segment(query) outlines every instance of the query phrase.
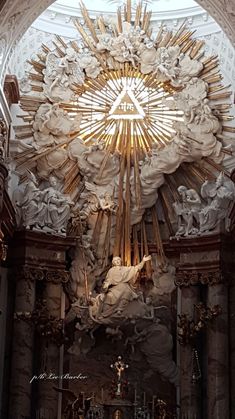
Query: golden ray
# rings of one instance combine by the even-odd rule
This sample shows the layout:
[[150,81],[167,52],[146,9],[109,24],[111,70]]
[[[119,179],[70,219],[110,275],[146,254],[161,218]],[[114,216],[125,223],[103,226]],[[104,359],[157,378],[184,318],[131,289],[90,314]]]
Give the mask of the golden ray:
[[195,46],[194,45],[190,53],[190,56],[192,59],[196,59],[195,58],[203,46],[204,46],[205,42],[206,41],[196,41]]
[[165,255],[162,241],[160,231],[159,224],[156,211],[156,207],[155,206],[151,208],[152,219],[153,225],[153,231],[157,248],[158,256],[159,254],[160,263],[163,267],[166,263],[166,259]]
[[61,49],[54,40],[53,42],[52,40],[52,42],[55,47],[55,49],[59,57],[61,58],[65,56],[65,52],[61,50]]
[[219,172],[223,171],[224,172],[226,176],[230,177],[230,173],[225,169],[224,169],[223,165],[217,163],[208,157],[207,156],[204,160],[211,166]]
[[67,45],[64,41],[59,35],[55,35],[56,38],[58,42],[62,45],[65,50],[67,49]]
[[169,215],[172,211],[172,202],[169,203],[167,196],[165,192],[166,187],[161,187],[158,191],[159,198],[161,202],[164,214],[164,218],[165,218],[169,233],[170,237],[175,235]]
[[43,64],[35,60],[31,60],[33,59],[25,61],[30,64],[37,72],[41,73],[45,68],[45,64]]
[[224,126],[221,128],[223,128],[223,132],[226,132],[235,133],[235,127],[227,126],[222,125]]
[[[145,222],[144,218],[142,218],[141,225],[143,245],[144,254],[148,255],[149,253],[148,246],[147,235]],[[147,278],[151,278],[152,272],[151,261],[148,261],[145,265],[145,269],[147,277]]]
[[[187,26],[186,25],[186,20],[183,21],[183,22],[176,32],[172,37],[168,45],[171,46],[177,45],[176,44],[180,37],[185,31]],[[157,44],[157,41],[156,42]]]
[[30,79],[34,81],[36,81],[43,82],[44,78],[44,75],[42,74],[36,74],[31,72],[30,71],[28,75],[29,79]]

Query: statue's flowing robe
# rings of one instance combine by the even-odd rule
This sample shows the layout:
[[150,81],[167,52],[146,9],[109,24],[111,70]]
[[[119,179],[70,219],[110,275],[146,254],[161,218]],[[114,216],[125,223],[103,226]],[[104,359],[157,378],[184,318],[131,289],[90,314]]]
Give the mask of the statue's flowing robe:
[[33,182],[29,180],[28,184],[26,186],[21,204],[21,208],[23,224],[27,226],[43,223],[45,217],[46,211],[46,206],[44,202],[42,202],[42,192],[38,188]]
[[201,232],[208,231],[213,229],[217,226],[218,222],[226,217],[228,208],[231,201],[234,201],[235,193],[234,187],[233,183],[227,182],[228,186],[222,185],[216,188],[216,185],[212,186],[209,184],[202,186],[201,194],[203,198],[207,198],[208,202],[209,202],[207,206],[200,211],[200,228]]
[[50,187],[45,191],[45,195],[44,200],[47,204],[46,219],[47,224],[51,226],[56,229],[60,229],[64,227],[65,226],[67,221],[70,214],[70,207],[66,199],[62,194],[51,187]]
[[116,315],[121,315],[121,314],[128,304],[130,302],[138,298],[135,288],[135,284],[137,277],[138,272],[140,271],[143,265],[141,263],[137,265],[129,267],[123,266],[115,266],[111,268],[108,272],[105,280],[103,285],[104,289],[108,289],[104,297],[103,301],[98,304],[98,309],[95,316],[98,321],[106,323],[108,321],[104,320],[110,317],[110,318]]

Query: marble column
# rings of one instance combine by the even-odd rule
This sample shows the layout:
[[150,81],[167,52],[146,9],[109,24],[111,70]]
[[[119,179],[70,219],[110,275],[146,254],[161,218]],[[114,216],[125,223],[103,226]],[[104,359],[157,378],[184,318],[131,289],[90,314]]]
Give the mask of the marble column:
[[229,358],[228,335],[228,290],[226,285],[222,284],[218,284],[208,287],[208,298],[207,305],[212,306],[218,304],[222,307],[222,314],[220,315],[209,324],[207,331],[207,342],[208,352],[207,367],[208,371],[207,388],[207,419],[229,419]]
[[[12,355],[11,371],[10,392],[9,415],[9,419],[22,419],[31,418],[31,385],[30,381],[32,377],[33,363],[34,329],[33,325],[31,323],[21,319],[19,320],[15,319],[14,322],[13,332]],[[15,312],[32,312],[35,304],[35,281],[33,273],[28,271],[25,269],[21,269],[16,276],[14,272],[16,283]]]
[[[181,419],[201,419],[200,410],[200,383],[192,384],[192,372],[193,366],[192,349],[192,345],[186,345],[180,347],[180,379]],[[194,304],[197,304],[199,301],[199,289],[197,285],[193,286],[183,287],[181,291],[181,312],[188,315],[191,320],[194,316]]]
[[[56,419],[58,411],[58,393],[52,387],[59,387],[60,377],[60,347],[55,343],[51,337],[49,339],[42,337],[41,340],[41,346],[40,350],[41,354],[41,360],[38,373],[46,373],[48,378],[38,381],[38,411],[43,413],[43,419]],[[60,283],[49,282],[45,284],[44,296],[48,310],[48,314],[60,320],[61,312],[61,302],[62,288]]]

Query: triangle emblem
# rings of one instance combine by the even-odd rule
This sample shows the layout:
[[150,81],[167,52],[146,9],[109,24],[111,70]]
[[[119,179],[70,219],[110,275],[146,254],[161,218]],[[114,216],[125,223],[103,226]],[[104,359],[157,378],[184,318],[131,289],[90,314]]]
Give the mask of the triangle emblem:
[[118,96],[110,110],[108,119],[143,119],[145,115],[145,114],[137,99],[135,97],[132,91],[130,90],[123,89],[123,90]]

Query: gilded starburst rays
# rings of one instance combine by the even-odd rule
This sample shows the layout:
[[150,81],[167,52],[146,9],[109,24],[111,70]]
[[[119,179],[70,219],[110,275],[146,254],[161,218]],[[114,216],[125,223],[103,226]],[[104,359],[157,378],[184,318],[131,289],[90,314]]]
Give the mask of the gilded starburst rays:
[[134,69],[126,64],[124,68],[118,71],[108,71],[99,75],[95,81],[88,81],[85,86],[83,92],[80,91],[80,87],[74,87],[77,99],[73,105],[64,105],[65,109],[71,113],[82,112],[82,118],[79,135],[87,144],[94,140],[103,142],[107,150],[111,153],[118,152],[121,156],[125,154],[123,136],[128,131],[131,155],[137,152],[137,160],[143,158],[143,154],[147,154],[152,148],[160,148],[166,145],[171,140],[174,133],[174,122],[182,120],[183,111],[169,109],[164,102],[165,99],[172,97],[172,87],[164,83],[158,81],[150,75],[146,76],[140,73],[138,69]]
[[[114,40],[124,33],[125,24],[132,25],[133,30],[142,31],[147,37],[152,38],[154,47],[160,49],[179,47],[182,54],[199,61],[203,64],[203,69],[200,74],[200,78],[208,84],[208,97],[211,102],[216,101],[214,106],[221,121],[227,121],[231,118],[227,115],[229,107],[225,109],[217,100],[229,98],[231,92],[220,83],[221,79],[218,66],[218,60],[216,56],[205,58],[202,50],[203,42],[192,38],[193,32],[188,30],[184,24],[175,33],[165,32],[161,27],[155,39],[151,36],[150,19],[151,13],[139,3],[132,17],[131,2],[128,0],[123,10],[118,9],[116,24],[108,28],[103,17],[99,17],[96,23],[91,19],[83,3],[81,3],[81,9],[86,25],[86,30],[77,19],[75,25],[79,32],[87,49],[100,66],[100,72],[95,76],[86,74],[85,78],[82,83],[70,85],[70,89],[75,93],[75,97],[68,101],[60,101],[60,107],[67,111],[72,118],[80,113],[82,117],[79,132],[71,133],[67,143],[58,144],[43,150],[32,157],[28,150],[16,156],[21,168],[29,164],[28,156],[32,165],[39,159],[61,147],[66,148],[77,134],[88,146],[94,139],[104,144],[107,151],[102,167],[107,161],[109,156],[116,151],[121,155],[120,168],[122,156],[125,160],[129,152],[132,165],[150,153],[152,148],[162,148],[170,142],[175,133],[174,122],[181,121],[184,111],[170,108],[166,104],[168,99],[174,99],[174,95],[180,91],[182,87],[175,87],[170,80],[161,82],[152,70],[145,75],[141,69],[140,62],[119,62],[110,56],[107,50],[101,53],[97,48],[101,36],[107,37],[111,36]],[[34,71],[28,74],[32,82],[32,91],[40,93],[44,90],[45,75],[49,54],[56,55],[61,62],[66,56],[68,45],[57,35],[55,43],[55,53],[46,46],[42,44],[42,53],[38,54],[39,61],[31,60]],[[21,98],[22,109],[32,114],[23,118],[25,122],[33,122],[33,114],[45,100],[35,96]],[[131,92],[132,98],[128,103],[142,110],[136,110],[139,117],[134,117],[130,111],[121,114],[121,108],[129,104],[123,100],[118,105],[119,109],[112,112],[112,108],[122,93]],[[69,45],[78,55],[81,51],[80,46],[74,40]],[[233,128],[224,125],[223,132],[232,132]],[[125,147],[126,142],[123,138],[127,136],[130,148]],[[75,185],[66,185],[65,189],[75,189]]]

